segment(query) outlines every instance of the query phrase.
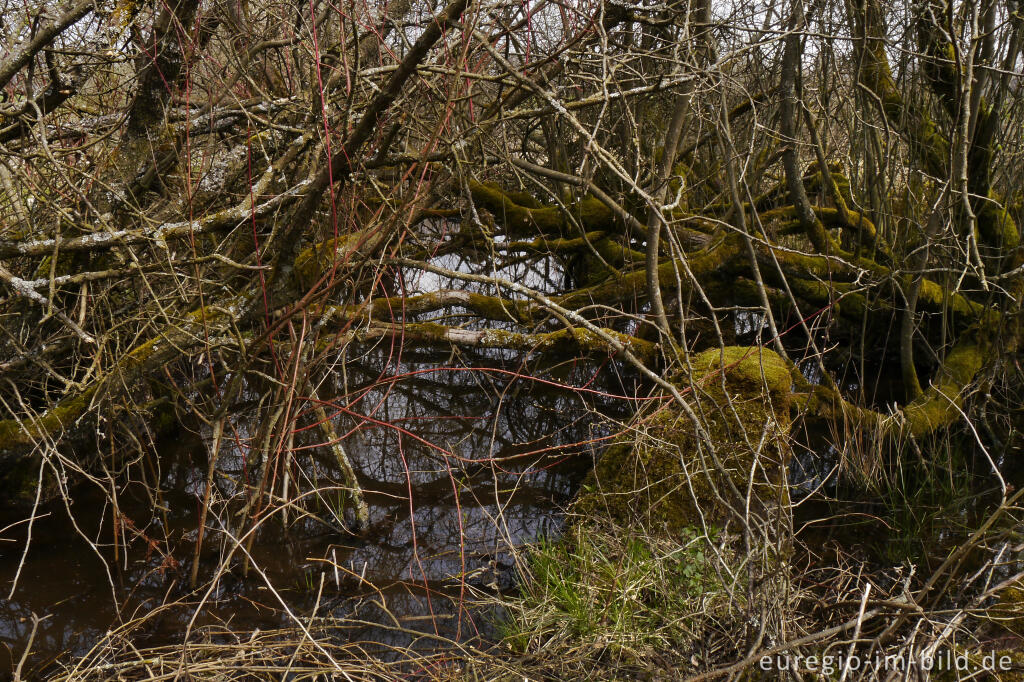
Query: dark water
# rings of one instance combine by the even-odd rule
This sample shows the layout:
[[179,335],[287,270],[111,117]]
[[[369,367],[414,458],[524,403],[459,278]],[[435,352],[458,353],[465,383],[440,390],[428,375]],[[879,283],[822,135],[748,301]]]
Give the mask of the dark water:
[[[107,633],[135,620],[130,635],[136,646],[173,643],[202,634],[288,626],[289,614],[351,617],[401,628],[364,626],[352,635],[384,644],[408,644],[414,630],[462,640],[493,635],[493,618],[467,607],[467,585],[490,591],[510,589],[514,582],[512,549],[559,530],[559,507],[567,501],[613,427],[605,416],[627,418],[636,402],[598,394],[634,395],[636,385],[619,377],[613,365],[575,362],[550,367],[525,366],[514,356],[404,355],[399,363],[384,350],[347,358],[344,372],[328,373],[318,395],[349,411],[329,410],[368,497],[370,526],[359,538],[344,529],[352,514],[340,510],[342,478],[319,430],[301,416],[292,450],[290,494],[303,496],[302,509],[268,517],[261,523],[251,546],[240,549],[219,528],[238,535],[241,483],[253,477],[255,455],[249,446],[265,410],[239,408],[218,459],[217,491],[233,502],[212,507],[197,591],[188,590],[211,433],[206,426],[181,429],[133,465],[158,485],[120,487],[109,480],[77,487],[69,505],[51,504],[39,509],[25,553],[28,525],[22,514],[0,520],[0,643],[0,675],[10,674],[23,653],[33,627],[32,615],[42,616],[23,673],[42,674],[54,660],[86,655]],[[571,392],[550,384],[516,377],[525,373],[558,384],[587,387],[592,393]],[[114,533],[114,516],[123,519]]]

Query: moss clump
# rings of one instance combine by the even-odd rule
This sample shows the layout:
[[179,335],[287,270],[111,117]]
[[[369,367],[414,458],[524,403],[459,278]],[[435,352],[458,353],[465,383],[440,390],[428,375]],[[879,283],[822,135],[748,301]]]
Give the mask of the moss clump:
[[[630,677],[629,667],[657,655],[687,665],[705,654],[709,612],[714,614],[714,629],[738,627],[750,611],[745,587],[750,571],[735,571],[741,582],[722,585],[723,565],[734,565],[738,552],[731,529],[735,510],[747,509],[763,517],[784,508],[788,501],[784,473],[790,450],[785,443],[792,383],[790,366],[775,353],[755,347],[729,347],[700,353],[671,380],[691,398],[707,441],[699,439],[695,425],[675,402],[636,419],[635,436],[621,439],[605,451],[574,504],[576,520],[560,540],[530,549],[524,566],[521,595],[506,602],[505,642],[518,652],[594,651],[596,668],[614,670],[617,678]],[[772,547],[764,547],[769,567],[758,581],[761,589],[785,574]]]
[[721,382],[720,377],[724,376],[726,385],[738,389],[788,405],[789,394],[792,386],[791,370],[788,364],[773,351],[757,347],[731,346],[720,349],[712,349],[699,354],[691,362],[691,376],[695,377],[705,391],[713,391]]
[[999,249],[1013,250],[1020,245],[1020,235],[1015,221],[1008,211],[994,198],[990,197],[987,201],[982,202],[977,214],[977,218],[980,241],[984,245]]
[[576,501],[575,509],[582,514],[604,514],[621,523],[641,523],[645,529],[663,530],[674,537],[691,525],[711,524],[725,527],[745,508],[748,488],[751,492],[751,510],[757,513],[769,512],[788,501],[784,472],[790,453],[785,437],[789,427],[789,404],[792,381],[789,365],[773,352],[755,347],[730,347],[703,352],[692,359],[690,368],[673,379],[677,385],[695,399],[693,408],[708,439],[699,438],[693,421],[674,403],[638,420],[634,434],[614,444],[605,452],[585,484],[585,490]]
[[1024,637],[1024,583],[1016,581],[1000,591],[997,595],[995,603],[987,609],[983,619],[1018,637]]

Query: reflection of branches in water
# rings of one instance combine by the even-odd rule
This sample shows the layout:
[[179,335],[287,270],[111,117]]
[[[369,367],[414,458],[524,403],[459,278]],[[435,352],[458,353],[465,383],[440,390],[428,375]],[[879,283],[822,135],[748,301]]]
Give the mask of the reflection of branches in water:
[[[639,399],[622,361],[675,397],[703,438],[701,421],[669,377],[708,345],[768,344],[809,370],[787,401],[839,425],[827,456],[904,474],[905,457],[881,457],[866,433],[879,426],[921,464],[909,481],[977,466],[997,470],[1018,446],[1020,262],[1019,108],[1004,104],[1017,79],[1021,18],[998,3],[945,4],[949,27],[935,25],[933,4],[837,3],[526,3],[309,3],[308,12],[288,3],[95,1],[58,18],[46,2],[0,13],[13,47],[0,66],[0,247],[0,477],[10,498],[64,498],[76,524],[34,529],[35,552],[67,553],[51,564],[111,588],[110,602],[161,603],[159,552],[188,561],[208,580],[237,571],[240,595],[256,600],[246,578],[266,572],[298,603],[310,604],[295,567],[339,539],[359,481],[372,508],[369,535],[396,532],[400,549],[382,545],[370,570],[383,579],[416,563],[422,580],[462,564],[470,544],[512,545],[535,533],[525,509],[565,497],[577,472],[561,459],[592,452]],[[175,461],[166,451],[187,429],[198,436]],[[8,622],[40,602],[19,590]],[[52,620],[41,623],[39,643],[66,639]],[[117,616],[76,594],[66,607]],[[81,480],[102,494],[96,500],[64,484]],[[766,626],[756,638],[773,639],[788,630]],[[948,448],[919,447],[940,432]],[[976,462],[936,462],[951,453]]]
[[[375,388],[379,380],[360,379],[358,372],[350,370],[348,399],[356,395],[362,408],[380,422],[401,426],[417,421],[416,434],[428,441],[435,442],[467,459],[506,458],[524,452],[589,440],[588,430],[593,420],[593,408],[577,393],[540,387],[486,372],[447,372],[443,371],[413,376]],[[395,451],[398,436],[382,423],[369,425],[356,414],[339,414],[339,431],[344,433],[359,426],[356,436],[361,446],[353,449],[353,456],[359,458],[363,452],[370,454],[363,466],[387,467],[389,458],[381,458],[378,453]],[[403,444],[414,467],[429,467],[430,461],[443,457],[420,442],[410,440]],[[581,365],[560,378],[565,382],[593,380],[593,368]],[[402,366],[396,375],[412,374],[423,368],[433,368],[413,363]],[[393,466],[391,471],[381,469],[379,480],[394,480],[403,473]],[[607,409],[615,401],[605,401]]]
[[[492,253],[484,253],[472,259],[456,254],[447,254],[432,258],[430,262],[443,268],[459,272],[482,275],[495,275],[519,282],[543,292],[557,292],[563,288],[565,273],[562,267],[551,254],[540,253],[517,261],[505,261],[498,263],[491,260]],[[438,289],[465,288],[465,283],[458,280],[418,269],[403,268],[401,272],[406,294],[424,293]],[[486,291],[481,287],[474,287],[474,290]]]
[[[622,402],[521,381],[512,376],[469,371],[415,375],[382,384],[366,358],[362,366],[347,365],[348,399],[358,396],[381,424],[364,424],[343,441],[367,488],[371,517],[363,542],[352,548],[338,547],[340,520],[335,513],[343,504],[343,476],[316,428],[302,428],[292,443],[295,480],[304,490],[319,490],[285,527],[264,523],[250,552],[265,572],[282,585],[297,586],[308,557],[332,557],[365,571],[366,580],[383,585],[405,578],[443,588],[464,570],[458,547],[466,553],[465,571],[484,569],[513,547],[557,525],[554,509],[568,498],[579,467],[549,468],[571,453],[589,451],[574,444],[592,440],[601,410],[615,414]],[[199,426],[203,438],[184,439],[165,451],[178,454],[159,458],[163,506],[172,511],[166,522],[155,520],[147,533],[165,536],[172,551],[188,546],[194,530],[193,510],[202,493],[210,436],[209,427]],[[242,394],[247,400],[230,419],[232,437],[223,439],[216,467],[214,516],[230,526],[252,481],[258,431],[251,426],[262,405],[251,400],[264,389],[256,383]],[[56,627],[55,622],[43,621],[37,641],[41,647],[80,647],[106,629],[113,614],[101,596],[83,593],[52,608],[73,626]],[[130,608],[140,614],[162,602],[171,574],[156,555],[147,558],[141,543],[121,548],[121,579],[128,588]],[[246,600],[262,597],[255,587],[224,574],[210,611],[212,619],[223,609],[237,609],[242,623],[247,617]],[[603,378],[594,384],[592,365],[558,371],[556,383],[622,392]],[[20,619],[36,605],[15,598],[0,615],[9,642],[25,635]],[[388,605],[396,613],[419,617],[430,613],[423,597],[404,592]],[[452,463],[428,446],[387,425],[403,428],[468,460],[482,460],[481,466],[469,471],[467,462]],[[141,520],[148,505],[147,496],[121,495],[122,510]],[[77,567],[69,572],[82,578],[75,586],[58,581],[48,592],[62,595],[89,583],[93,573]],[[78,560],[72,550],[66,557],[39,542],[40,559],[50,566]],[[361,424],[357,415],[341,412],[334,417],[339,434]],[[394,366],[397,376],[438,365],[428,360]],[[202,559],[203,572],[221,572],[216,553],[206,552]],[[286,586],[282,592],[299,608],[310,596]],[[173,631],[184,615],[164,615],[160,630]],[[444,622],[447,601],[438,598],[432,606]],[[409,480],[397,454],[399,441],[410,468]],[[82,626],[85,612],[102,623],[92,628]],[[313,414],[308,410],[295,425],[308,427]],[[414,500],[415,536],[409,512],[409,492]],[[331,379],[340,396],[343,386],[339,376]],[[477,355],[470,364],[483,368],[484,357]],[[525,371],[520,362],[510,365],[517,371]]]

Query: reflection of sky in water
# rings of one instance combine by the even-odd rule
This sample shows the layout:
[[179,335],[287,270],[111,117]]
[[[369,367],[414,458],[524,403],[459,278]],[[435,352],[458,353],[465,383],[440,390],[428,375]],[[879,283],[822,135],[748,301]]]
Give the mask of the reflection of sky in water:
[[[554,259],[544,259],[512,263],[499,268],[487,267],[481,268],[478,258],[471,261],[462,255],[454,253],[442,255],[432,259],[431,264],[456,272],[465,273],[478,273],[505,279],[542,292],[550,292],[558,289],[565,275],[562,269]],[[415,294],[436,291],[440,289],[466,289],[465,281],[430,272],[414,269],[405,269],[402,274],[409,294]],[[522,299],[526,297],[503,290],[502,294],[504,298]],[[491,294],[498,293],[493,291],[484,291]]]
[[[608,426],[596,423],[595,409],[625,414],[623,400],[604,405],[564,390],[485,371],[430,372],[391,383],[377,382],[387,361],[390,376],[456,363],[448,353],[404,352],[399,365],[386,347],[362,355],[319,386],[320,397],[361,415],[371,414],[376,424],[328,407],[346,450],[358,472],[370,506],[370,528],[361,540],[341,531],[334,513],[343,479],[330,453],[320,446],[324,434],[316,427],[297,433],[294,455],[300,493],[323,487],[323,494],[307,496],[310,517],[291,513],[287,531],[278,523],[264,523],[251,552],[255,561],[295,613],[310,613],[322,573],[325,586],[319,614],[356,614],[370,621],[384,616],[376,586],[384,592],[387,609],[410,629],[465,637],[487,624],[452,606],[460,593],[459,575],[476,587],[512,586],[511,548],[558,530],[557,506],[567,501],[595,448],[570,445],[609,434]],[[52,616],[40,624],[33,650],[47,656],[67,650],[84,655],[103,633],[119,622],[105,566],[68,524],[62,508],[54,508],[50,517],[35,522],[32,545],[13,600],[0,602],[0,640],[13,651],[0,655],[0,671],[16,661],[31,629],[31,613]],[[116,565],[110,541],[110,508],[97,490],[85,492],[72,508],[83,532],[102,541],[125,621],[149,611],[165,600],[184,597],[206,464],[209,429],[199,437],[183,434],[162,446],[160,463],[166,513],[148,521],[152,503],[137,490],[120,493],[121,510],[144,532],[183,564],[180,571],[159,571],[161,555],[138,540],[127,554],[120,546]],[[196,627],[228,621],[235,627],[265,628],[288,624],[279,604],[253,572],[244,580],[237,565],[221,579]],[[226,497],[234,494],[246,476],[252,478],[258,415],[254,407],[235,416],[218,461],[217,487]],[[160,613],[143,631],[153,643],[179,640],[194,610],[184,606]],[[23,525],[5,531],[0,546],[0,576],[7,591],[23,547]],[[537,374],[565,384],[582,385],[593,379],[596,366],[584,363]],[[505,353],[477,353],[462,358],[466,366],[521,370],[519,362],[504,362]],[[216,568],[223,537],[212,532],[201,567],[208,578]],[[607,368],[588,387],[617,394],[627,393]],[[394,644],[410,636],[365,628],[359,635]],[[238,522],[221,510],[209,521],[211,529]],[[494,465],[487,459],[534,453]],[[410,517],[409,488],[415,516]],[[339,564],[337,575],[327,559]]]
[[[575,393],[516,377],[520,374],[620,395],[633,395],[634,385],[624,387],[616,365],[572,360],[547,365],[537,357],[524,366],[522,354],[507,350],[463,351],[420,349],[385,340],[370,347],[350,348],[328,361],[329,371],[316,377],[317,388],[366,493],[370,516],[366,533],[358,539],[342,529],[352,521],[351,511],[339,513],[344,479],[319,427],[311,403],[299,404],[288,495],[303,495],[305,515],[290,509],[286,528],[279,513],[261,526],[250,551],[262,574],[242,575],[241,550],[224,572],[219,560],[233,545],[219,528],[238,533],[241,492],[257,483],[261,426],[273,408],[258,403],[266,386],[246,386],[242,396],[246,406],[237,409],[224,431],[215,476],[215,498],[236,500],[212,506],[200,573],[204,582],[221,573],[193,631],[264,629],[290,624],[265,579],[296,614],[311,614],[323,579],[319,615],[346,615],[389,624],[394,617],[408,629],[466,638],[488,622],[456,606],[465,595],[461,579],[473,587],[508,589],[513,585],[513,548],[559,530],[558,508],[568,500],[599,445],[575,445],[611,434],[600,413],[623,419],[630,408],[628,402]],[[31,668],[66,650],[82,656],[111,628],[148,613],[151,619],[132,636],[139,645],[180,641],[196,606],[186,587],[212,440],[209,426],[201,426],[197,435],[184,431],[159,445],[159,456],[141,465],[164,493],[157,502],[137,487],[117,491],[119,507],[145,539],[127,529],[113,547],[108,485],[78,492],[72,509],[77,526],[97,545],[104,561],[76,532],[59,506],[33,525],[33,541],[13,599],[0,602],[0,675],[15,665],[32,628],[32,613],[51,616],[38,625]],[[496,275],[549,293],[563,285],[564,271],[550,258],[488,271],[462,253],[437,258],[434,263],[450,270]],[[21,524],[0,533],[0,589],[9,590],[20,560],[26,526]],[[404,271],[392,295],[467,288],[466,282],[420,271]],[[418,317],[471,327],[511,328],[511,323],[478,320],[459,307]],[[390,644],[408,643],[411,635],[362,626],[357,635]],[[521,295],[486,287],[480,292],[515,299]],[[171,609],[157,609],[164,601],[191,601]],[[177,569],[164,563],[165,553],[181,564]],[[19,518],[0,520],[0,529]],[[283,491],[279,476],[273,493]]]

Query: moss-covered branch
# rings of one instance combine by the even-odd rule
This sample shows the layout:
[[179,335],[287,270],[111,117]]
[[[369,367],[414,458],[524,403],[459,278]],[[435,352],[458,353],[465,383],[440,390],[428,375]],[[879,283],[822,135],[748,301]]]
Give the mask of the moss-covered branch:
[[846,422],[860,429],[886,429],[895,438],[905,431],[917,439],[935,433],[953,424],[963,417],[964,401],[970,385],[981,370],[990,349],[979,332],[965,334],[949,351],[934,375],[928,388],[918,397],[903,407],[901,411],[902,419],[891,419],[875,411],[851,404],[832,389],[821,385],[810,385],[806,380],[798,378],[798,393],[793,404],[809,413],[821,418]]
[[906,101],[893,78],[887,55],[883,36],[884,12],[877,0],[867,2],[864,13],[855,12],[858,30],[862,38],[858,45],[858,54],[860,61],[859,81],[878,101],[885,116],[910,143],[912,150],[922,167],[931,175],[942,178],[948,176],[949,141],[939,130],[936,124],[924,110]]
[[622,232],[615,227],[620,222],[612,210],[594,196],[588,196],[568,207],[568,213],[559,206],[542,206],[518,194],[507,191],[495,184],[472,181],[469,188],[474,202],[491,212],[511,235],[534,235],[538,233],[550,235],[561,235],[573,232],[572,219],[586,232]]
[[933,378],[930,386],[920,396],[904,407],[903,412],[909,432],[917,438],[949,425],[961,418],[966,390],[982,367],[987,351],[986,345],[976,339],[976,334],[966,334],[950,350]]
[[485,319],[526,324],[531,324],[543,318],[547,314],[531,301],[519,301],[462,290],[443,289],[427,293],[405,297],[384,297],[372,299],[364,305],[336,306],[329,309],[329,313],[340,318],[353,318],[358,317],[369,320],[388,321],[453,307],[464,308]]
[[139,344],[119,358],[112,368],[84,387],[69,394],[39,416],[0,421],[0,467],[8,468],[36,450],[40,442],[55,441],[64,433],[90,432],[96,403],[107,397],[108,391],[117,391],[125,387],[133,387],[149,376],[159,368],[181,357],[185,353],[212,338],[220,337],[233,320],[230,310],[240,311],[242,307],[237,303],[218,307],[211,306],[189,313],[175,326],[163,329],[158,336]]
[[[563,355],[567,353],[606,354],[614,352],[606,339],[586,329],[573,327],[546,333],[524,333],[495,329],[471,330],[430,323],[385,324],[376,323],[356,334],[359,339],[364,340],[385,337],[400,337],[405,343],[420,344],[438,344],[477,348],[507,349],[521,352]],[[609,329],[603,329],[604,333],[615,339],[637,357],[648,363],[656,357],[657,345],[647,341]]]

